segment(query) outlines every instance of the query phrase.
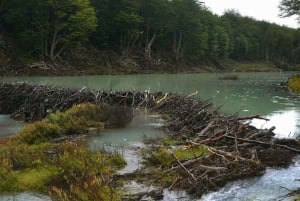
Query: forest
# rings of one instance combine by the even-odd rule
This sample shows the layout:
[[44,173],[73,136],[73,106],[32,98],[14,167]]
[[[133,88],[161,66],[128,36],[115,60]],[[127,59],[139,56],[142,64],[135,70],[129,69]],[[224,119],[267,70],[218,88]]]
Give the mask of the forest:
[[153,65],[159,65],[163,62],[178,64],[187,62],[194,63],[199,63],[229,59],[237,61],[262,61],[271,62],[279,66],[283,66],[287,64],[297,64],[300,60],[300,30],[242,16],[236,10],[228,10],[221,16],[216,15],[203,3],[196,0],[59,0],[0,0],[0,56],[3,66],[3,60],[14,60],[14,58],[22,58],[28,60],[40,60],[54,62],[67,60],[71,55],[82,54],[81,52],[94,50],[105,52],[111,52],[119,58],[125,60],[129,58],[137,61],[142,60],[144,64]]

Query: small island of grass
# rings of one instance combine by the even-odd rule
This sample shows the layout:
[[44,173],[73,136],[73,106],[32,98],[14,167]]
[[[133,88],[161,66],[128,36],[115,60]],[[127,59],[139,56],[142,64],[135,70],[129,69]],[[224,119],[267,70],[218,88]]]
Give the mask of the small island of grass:
[[83,134],[88,132],[88,128],[103,128],[108,121],[103,117],[107,110],[111,112],[112,106],[91,104],[88,103],[76,105],[64,112],[58,112],[48,115],[45,119],[28,124],[15,136],[9,139],[6,145],[0,146],[0,192],[16,192],[31,191],[49,194],[53,200],[120,200],[121,196],[120,191],[112,187],[110,181],[114,172],[125,165],[125,162],[119,153],[95,152],[89,151],[82,136],[77,134]]

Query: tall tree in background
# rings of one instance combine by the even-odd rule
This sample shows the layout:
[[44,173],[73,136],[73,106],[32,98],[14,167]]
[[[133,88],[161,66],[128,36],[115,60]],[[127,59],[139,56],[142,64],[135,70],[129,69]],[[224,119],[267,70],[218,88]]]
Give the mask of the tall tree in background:
[[284,17],[297,16],[299,24],[300,22],[300,0],[282,0],[280,3],[279,8],[281,12],[280,16]]
[[79,43],[86,39],[89,33],[95,30],[97,23],[94,8],[90,6],[89,0],[29,0],[25,1],[19,0],[12,0],[7,3],[7,10],[3,16],[4,20],[10,26],[6,28],[12,32],[23,46],[27,49],[32,49],[35,53],[39,52],[42,57],[47,58],[53,61],[59,58],[62,52],[75,47],[79,45]]

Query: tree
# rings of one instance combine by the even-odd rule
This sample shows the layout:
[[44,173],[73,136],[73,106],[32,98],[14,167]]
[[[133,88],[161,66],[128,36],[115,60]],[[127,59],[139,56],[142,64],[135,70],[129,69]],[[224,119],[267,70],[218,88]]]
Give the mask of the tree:
[[163,34],[166,30],[169,23],[170,11],[171,13],[170,8],[169,1],[167,0],[140,0],[140,14],[144,19],[144,32],[143,30],[144,36],[144,55],[147,60],[151,63],[152,61],[152,47],[158,36]]
[[25,49],[33,49],[40,52],[40,55],[53,61],[59,58],[63,51],[74,48],[87,38],[88,34],[95,30],[97,24],[95,14],[94,8],[90,6],[89,0],[29,0],[25,1],[19,0],[12,0],[8,6],[8,12],[7,10],[4,17],[5,22],[10,25],[10,31],[17,36]]
[[46,56],[49,56],[51,60],[53,60],[60,56],[63,51],[77,46],[81,42],[87,38],[88,34],[95,30],[97,25],[97,21],[94,8],[91,7],[89,0],[62,0],[58,1],[54,0],[44,0],[46,4],[46,8],[45,12],[49,11],[48,12],[47,21],[48,26],[44,26],[45,35],[45,39],[47,45],[44,52]]
[[298,0],[281,0],[279,7],[280,11],[281,11],[280,16],[283,17],[288,17],[296,15],[298,17],[298,21],[300,24],[300,1]]

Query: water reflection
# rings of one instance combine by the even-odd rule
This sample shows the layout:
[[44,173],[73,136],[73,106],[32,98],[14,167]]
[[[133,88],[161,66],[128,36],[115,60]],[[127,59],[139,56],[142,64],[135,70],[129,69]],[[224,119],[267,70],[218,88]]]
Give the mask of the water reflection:
[[297,136],[300,132],[300,128],[299,124],[300,120],[300,112],[297,110],[289,110],[287,111],[276,111],[270,115],[269,115],[265,117],[271,120],[269,121],[268,121],[257,119],[252,120],[251,125],[255,126],[255,127],[264,129],[268,129],[275,125],[276,125],[276,130],[275,128],[274,132],[278,138],[292,138]]

